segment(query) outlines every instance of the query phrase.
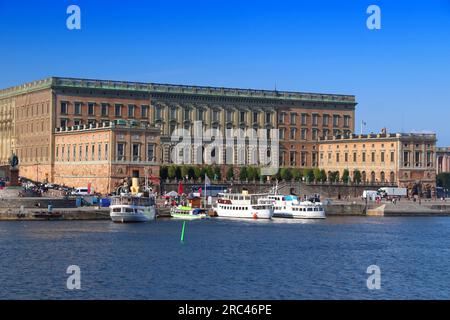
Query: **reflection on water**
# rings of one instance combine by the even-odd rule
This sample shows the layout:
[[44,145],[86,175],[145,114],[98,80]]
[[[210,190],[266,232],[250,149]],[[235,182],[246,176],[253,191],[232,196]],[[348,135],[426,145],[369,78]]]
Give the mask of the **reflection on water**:
[[[325,220],[278,219],[266,220],[213,219],[186,222],[185,243],[180,243],[182,221],[160,220],[144,224],[115,224],[109,221],[40,221],[0,222],[0,298],[17,299],[61,298],[78,299],[288,299],[450,299],[450,218],[431,218],[331,217]],[[73,264],[80,266],[82,274],[82,291],[70,291],[65,288],[67,267]],[[375,263],[382,270],[382,290],[370,292],[366,286],[366,268]]]

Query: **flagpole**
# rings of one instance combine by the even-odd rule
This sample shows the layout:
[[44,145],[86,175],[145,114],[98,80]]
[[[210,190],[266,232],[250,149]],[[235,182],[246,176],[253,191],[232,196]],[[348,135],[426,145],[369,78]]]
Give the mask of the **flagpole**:
[[206,202],[206,175],[205,173],[204,182],[205,191],[204,194],[204,204],[205,208],[207,207]]

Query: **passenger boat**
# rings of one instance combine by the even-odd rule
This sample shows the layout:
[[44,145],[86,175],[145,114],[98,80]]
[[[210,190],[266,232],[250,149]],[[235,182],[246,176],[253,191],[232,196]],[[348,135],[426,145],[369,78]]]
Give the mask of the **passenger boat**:
[[261,219],[272,219],[274,205],[270,201],[265,202],[263,201],[267,196],[267,194],[249,194],[245,190],[242,194],[224,193],[219,193],[216,205],[215,205],[214,209],[218,217],[238,218]]
[[122,194],[118,196],[113,196],[111,199],[110,212],[110,216],[113,222],[125,223],[130,222],[145,222],[149,221],[154,220],[156,215],[156,211],[155,198],[152,196],[146,197],[138,195],[126,194]]
[[321,202],[303,201],[299,201],[296,196],[288,195],[279,195],[268,195],[267,198],[273,201],[274,208],[274,212],[273,217],[286,218],[311,219],[325,219],[326,217],[324,207]]
[[195,208],[190,207],[186,206],[179,206],[175,207],[172,207],[170,213],[171,217],[177,219],[193,220],[200,219],[204,219],[209,218],[209,217],[205,209]]

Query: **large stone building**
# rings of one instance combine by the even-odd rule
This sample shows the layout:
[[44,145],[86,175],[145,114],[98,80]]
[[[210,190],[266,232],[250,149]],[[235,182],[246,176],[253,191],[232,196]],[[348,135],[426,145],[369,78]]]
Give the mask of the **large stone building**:
[[437,148],[436,153],[437,164],[436,165],[437,172],[438,174],[443,173],[450,172],[450,147],[444,148],[446,147],[439,147],[441,148]]
[[[279,166],[306,167],[316,166],[318,161],[317,139],[337,135],[348,136],[354,131],[355,97],[351,95],[318,94],[306,93],[158,84],[50,77],[0,91],[0,165],[5,165],[13,152],[19,156],[21,175],[33,179],[62,182],[67,175],[64,170],[74,171],[70,164],[63,164],[57,159],[56,141],[71,136],[65,128],[94,125],[121,120],[147,128],[157,127],[160,131],[160,141],[155,148],[155,164],[172,163],[172,151],[176,142],[171,142],[171,135],[176,128],[184,128],[192,132],[194,121],[201,121],[204,129],[253,129],[257,130],[279,128],[280,147],[279,154]],[[191,150],[190,157],[195,159],[197,150]],[[218,158],[224,160],[227,156],[222,152]],[[231,157],[236,160],[236,153]],[[249,156],[242,157],[247,161]]]
[[341,178],[345,169],[349,170],[351,180],[357,169],[361,174],[362,183],[374,183],[412,188],[416,184],[422,185],[424,190],[436,188],[436,170],[435,166],[436,152],[436,134],[416,134],[386,133],[385,130],[379,134],[341,136],[328,139],[322,139],[319,143],[319,167],[329,174],[338,170]]
[[[55,146],[53,183],[64,184],[71,186],[86,186],[90,183],[94,189],[101,193],[109,193],[114,191],[132,176],[140,176],[143,180],[148,179],[148,183],[159,182],[159,168],[155,152],[159,142],[159,130],[144,124],[131,125],[125,122],[118,121],[57,128],[55,134]],[[38,175],[35,180],[42,180]]]

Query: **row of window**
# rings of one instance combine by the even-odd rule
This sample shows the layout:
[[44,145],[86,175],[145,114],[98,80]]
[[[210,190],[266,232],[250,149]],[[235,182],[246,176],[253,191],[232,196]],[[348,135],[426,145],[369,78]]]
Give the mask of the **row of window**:
[[49,102],[45,102],[47,103],[41,103],[32,105],[24,106],[17,108],[16,109],[16,119],[18,119],[34,117],[41,115],[49,114],[50,110],[50,106]]
[[[124,143],[117,143],[117,147],[116,158],[117,161],[142,161],[144,160],[141,155],[142,153],[142,145],[139,143],[132,143],[131,146],[131,159],[127,159],[126,152],[126,144]],[[155,152],[155,145],[153,144],[147,144],[146,156],[145,161],[154,162],[156,161]]]
[[[94,102],[87,102],[87,116],[94,116],[99,115],[103,117],[106,117],[110,115],[112,106],[108,103],[102,103],[99,105]],[[126,113],[129,118],[136,118],[138,115],[142,118],[148,118],[149,114],[149,105],[143,105],[139,106],[132,104],[128,104],[126,109]],[[115,117],[122,117],[125,106],[122,104],[114,104],[113,112]],[[83,115],[83,109],[82,111],[83,102],[73,102],[73,115]],[[60,113],[63,115],[69,115],[69,103],[63,101],[60,105]]]
[[[280,154],[279,161],[280,165],[284,165],[297,166],[298,164],[298,152],[296,151],[291,151],[290,150],[289,155],[288,163],[286,163],[286,154],[287,153],[283,152]],[[308,152],[300,152],[300,161],[299,165],[303,167],[308,166],[311,164],[313,166],[317,166],[317,152],[312,152],[311,155],[311,162],[309,162]]]
[[98,143],[96,144],[92,143],[90,144],[82,144],[66,145],[56,146],[55,151],[55,157],[56,161],[95,161],[108,160],[109,156],[108,143]]
[[[351,136],[351,130],[344,130],[342,131],[338,129],[331,130],[327,129],[323,129],[322,132],[318,129],[314,128],[310,130],[305,128],[299,130],[292,126],[289,130],[289,140],[297,140],[298,138],[297,132],[300,131],[300,140],[308,140],[308,134],[311,130],[311,140],[317,140],[320,138],[325,138],[330,137],[331,131],[333,134],[333,136],[339,136],[342,134],[345,136]],[[286,128],[279,128],[279,139],[282,140],[286,139]]]
[[[306,113],[302,113],[300,117],[300,124],[305,126],[308,125],[308,119],[311,118],[311,126],[319,126],[319,120],[320,114],[314,114],[310,115]],[[332,122],[334,127],[340,126],[340,120],[342,116],[340,115],[334,115],[332,116],[328,114],[322,114],[322,126],[329,126],[331,117],[333,122]],[[289,115],[289,124],[293,125],[297,125],[298,114],[292,111]],[[343,115],[343,123],[344,127],[350,127],[351,123],[351,115]],[[287,113],[281,112],[278,116],[278,123],[285,123]]]
[[[194,119],[192,115],[194,109],[188,108],[183,108],[183,121],[205,121],[205,113],[209,111],[201,109],[196,109],[196,115]],[[267,111],[264,115],[259,112],[252,112],[252,117],[251,119],[253,123],[257,123],[260,121],[260,117],[264,116],[265,123],[271,123],[272,119],[272,113]],[[164,107],[156,107],[156,120],[161,121],[164,119]],[[169,120],[178,120],[177,109],[176,107],[171,107],[169,110]],[[213,122],[220,122],[220,110],[212,110],[211,114]],[[239,122],[248,122],[247,115],[248,117],[248,111],[239,111]],[[226,122],[233,122],[234,111],[230,110],[226,110],[225,113],[226,118],[225,119]]]
[[[346,163],[350,162],[350,158],[354,163],[358,162],[358,153],[354,151],[350,157],[349,153],[345,152],[344,154],[343,152],[343,158],[341,157],[341,153],[335,153],[335,162],[337,163],[341,162],[341,160]],[[381,153],[380,151],[380,162],[384,163],[386,160],[386,154],[383,150]],[[367,162],[367,153],[362,151],[361,156],[361,162]],[[376,152],[371,152],[370,155],[370,162],[376,162]],[[395,152],[391,151],[393,152],[390,152],[390,162],[393,163],[395,162]],[[328,152],[328,156],[327,159],[329,163],[333,160],[332,152]],[[320,159],[323,160],[324,158],[324,153],[320,152]]]

